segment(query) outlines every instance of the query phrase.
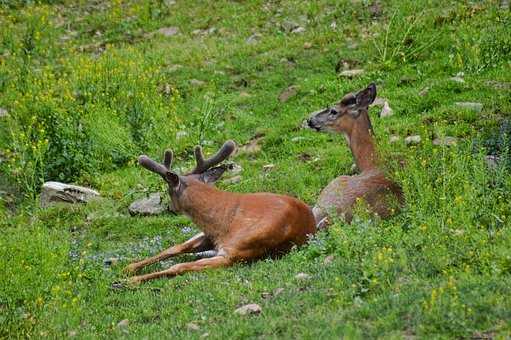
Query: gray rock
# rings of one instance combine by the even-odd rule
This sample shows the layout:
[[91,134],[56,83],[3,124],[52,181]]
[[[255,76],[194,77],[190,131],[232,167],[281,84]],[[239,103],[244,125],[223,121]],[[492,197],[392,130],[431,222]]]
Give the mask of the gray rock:
[[449,78],[450,81],[457,83],[465,83],[465,81],[462,77],[456,76],[454,77]]
[[380,113],[380,117],[382,118],[392,116],[394,113],[392,109],[390,107],[387,101],[385,101],[385,102],[382,109]]
[[152,193],[147,197],[142,198],[135,201],[130,205],[128,209],[131,215],[141,215],[143,216],[158,215],[162,213],[166,210],[166,206],[162,202],[161,198],[160,193]]
[[364,71],[363,69],[354,69],[350,70],[346,70],[339,73],[339,76],[349,78],[353,78],[361,75],[365,72]]
[[236,176],[235,176],[228,178],[224,180],[223,181],[224,184],[236,184],[240,182],[241,182],[242,177],[238,175]]
[[258,42],[262,37],[262,35],[257,33],[254,34],[250,36],[250,37],[246,39],[246,43],[249,44],[254,44]]
[[307,30],[303,27],[301,26],[299,26],[295,28],[290,32],[297,34],[295,33],[302,33],[306,31]]
[[257,304],[248,304],[246,305],[245,305],[236,309],[235,312],[236,314],[243,315],[256,314],[260,314],[262,311],[261,307]]
[[334,259],[334,256],[332,255],[328,255],[323,261],[324,266],[325,265],[328,265],[332,263]]
[[420,143],[421,141],[421,136],[419,135],[413,135],[405,138],[405,144],[408,145],[416,145]]
[[0,118],[6,117],[9,116],[8,111],[5,109],[0,107]]
[[495,155],[489,155],[485,156],[485,161],[488,167],[489,168],[493,170],[497,168],[500,161],[500,157]]
[[205,85],[205,82],[201,80],[196,79],[192,79],[189,81],[190,85],[197,87],[199,87]]
[[500,90],[507,90],[511,89],[511,82],[503,82],[492,80],[490,80],[486,82],[486,85],[495,89]]
[[391,143],[395,143],[399,141],[401,138],[400,136],[396,135],[391,135],[389,138],[389,142]]
[[156,33],[160,34],[166,37],[170,37],[178,34],[179,32],[179,28],[177,27],[164,27],[159,29],[154,33]]
[[278,98],[280,102],[286,102],[291,98],[295,96],[298,92],[298,87],[294,85],[292,86],[290,86],[281,93]]
[[129,321],[128,319],[124,319],[120,321],[117,325],[118,328],[123,329],[127,328],[129,325]]
[[477,113],[479,113],[482,111],[483,105],[482,103],[474,102],[456,102],[455,105],[461,108],[473,111]]
[[186,131],[177,131],[176,134],[176,139],[179,140],[187,136],[188,136],[188,132]]
[[442,146],[449,146],[456,145],[457,143],[457,138],[449,136],[444,136],[446,137],[442,137],[434,139],[432,143],[435,145]]
[[275,164],[267,164],[262,167],[263,172],[269,172],[275,168]]
[[191,331],[196,331],[200,330],[200,327],[196,324],[192,322],[191,322],[187,324],[187,329]]
[[426,96],[429,92],[430,88],[428,87],[426,87],[422,89],[418,94],[418,95],[422,97]]
[[380,97],[376,97],[374,101],[369,105],[372,106],[381,106],[383,107],[387,101],[385,98]]
[[308,274],[301,272],[303,273],[298,273],[295,277],[296,279],[301,280],[307,280],[311,278],[312,277]]
[[55,203],[68,203],[72,204],[79,203],[86,203],[100,196],[98,192],[89,188],[57,182],[47,182],[43,184],[40,197],[40,203],[41,207],[45,208]]

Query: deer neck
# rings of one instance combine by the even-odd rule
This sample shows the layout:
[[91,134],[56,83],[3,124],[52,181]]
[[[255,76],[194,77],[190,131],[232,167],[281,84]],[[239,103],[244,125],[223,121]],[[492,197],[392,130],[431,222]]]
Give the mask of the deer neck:
[[360,123],[356,124],[349,135],[345,135],[351,150],[357,166],[361,172],[372,170],[377,168],[377,156],[373,137],[371,124],[368,116],[365,114]]
[[226,233],[230,224],[229,218],[231,209],[232,193],[221,191],[212,186],[202,183],[197,182],[188,186],[180,199],[181,212],[188,216],[205,234],[214,239],[215,239]]

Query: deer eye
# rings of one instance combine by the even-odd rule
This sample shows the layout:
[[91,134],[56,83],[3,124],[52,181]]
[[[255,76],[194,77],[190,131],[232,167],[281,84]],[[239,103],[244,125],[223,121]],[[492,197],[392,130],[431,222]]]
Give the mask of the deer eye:
[[332,116],[334,116],[338,114],[339,112],[333,108],[331,108],[329,114]]

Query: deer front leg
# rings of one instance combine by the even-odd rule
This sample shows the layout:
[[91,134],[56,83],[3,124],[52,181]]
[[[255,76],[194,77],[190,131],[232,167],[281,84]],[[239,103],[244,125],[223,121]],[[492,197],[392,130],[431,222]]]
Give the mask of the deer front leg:
[[187,272],[194,271],[199,271],[210,268],[214,268],[223,267],[231,265],[234,262],[228,258],[224,256],[220,255],[211,258],[203,259],[192,262],[178,264],[174,265],[169,268],[165,270],[144,275],[136,276],[133,277],[128,281],[132,284],[139,284],[146,281],[158,278],[165,277],[173,277]]
[[175,245],[154,256],[131,264],[124,268],[125,272],[130,273],[134,273],[146,266],[166,259],[183,253],[200,252],[210,250],[214,247],[214,245],[209,238],[206,237],[204,233],[200,233],[185,242],[181,244]]

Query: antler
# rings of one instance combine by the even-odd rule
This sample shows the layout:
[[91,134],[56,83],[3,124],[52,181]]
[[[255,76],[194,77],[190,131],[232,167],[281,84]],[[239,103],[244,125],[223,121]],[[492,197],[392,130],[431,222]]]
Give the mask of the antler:
[[173,158],[173,154],[171,150],[166,150],[164,154],[164,158],[163,165],[151,159],[145,155],[141,155],[138,160],[140,165],[148,170],[156,173],[163,176],[170,170]]
[[231,140],[227,140],[223,145],[217,153],[211,157],[205,160],[202,152],[202,148],[200,146],[196,146],[195,150],[195,156],[197,165],[193,170],[188,173],[191,174],[200,174],[204,172],[210,168],[220,163],[224,160],[228,158],[234,151],[236,146],[235,142]]

